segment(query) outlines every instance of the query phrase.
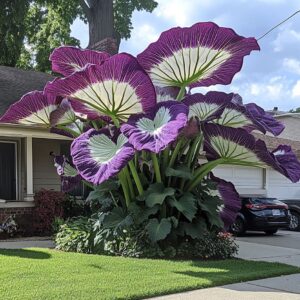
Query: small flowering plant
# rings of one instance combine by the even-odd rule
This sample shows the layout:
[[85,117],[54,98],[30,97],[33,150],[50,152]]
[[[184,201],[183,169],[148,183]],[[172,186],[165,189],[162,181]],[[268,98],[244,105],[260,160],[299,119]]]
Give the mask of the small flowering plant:
[[46,85],[44,91],[34,91],[23,96],[20,101],[12,105],[0,120],[4,122],[46,126],[53,132],[73,138],[70,152],[71,158],[55,156],[55,162],[64,189],[68,191],[81,180],[92,188],[88,201],[97,201],[100,211],[97,226],[102,230],[97,239],[103,239],[108,228],[116,234],[123,232],[125,227],[134,226],[144,232],[152,243],[163,243],[168,240],[174,241],[200,238],[204,231],[227,229],[234,221],[241,206],[239,196],[233,184],[213,175],[213,169],[221,165],[234,165],[261,168],[271,167],[294,182],[300,180],[300,165],[290,146],[282,145],[270,152],[263,141],[255,138],[251,133],[255,130],[265,134],[279,135],[285,127],[253,102],[244,105],[240,96],[232,93],[215,92],[201,93],[193,89],[219,84],[230,84],[235,74],[241,70],[244,57],[254,50],[260,50],[256,38],[247,38],[237,35],[232,29],[220,27],[212,22],[196,24],[188,28],[174,28],[162,33],[158,40],[136,57],[126,53],[110,56],[106,53],[66,46],[55,49],[50,57],[53,71],[62,75]]

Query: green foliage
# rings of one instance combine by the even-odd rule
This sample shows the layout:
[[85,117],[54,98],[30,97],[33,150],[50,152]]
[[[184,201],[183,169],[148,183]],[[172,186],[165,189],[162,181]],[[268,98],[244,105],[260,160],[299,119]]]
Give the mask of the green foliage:
[[[0,39],[1,43],[0,56],[0,65],[15,66],[26,69],[35,69],[41,71],[50,71],[50,67],[49,56],[53,49],[63,44],[79,46],[79,40],[71,36],[71,26],[76,18],[80,18],[87,23],[87,17],[82,6],[83,1],[77,0],[2,0],[0,4]],[[119,36],[126,39],[130,38],[130,33],[133,27],[131,21],[133,10],[144,10],[150,12],[158,5],[154,0],[114,0],[114,11],[115,29]]]
[[146,229],[148,233],[150,239],[153,243],[166,238],[166,236],[170,233],[171,229],[171,221],[167,219],[164,218],[160,220],[160,221],[154,218],[155,219],[150,219],[150,220],[146,226]]
[[55,237],[56,249],[68,252],[91,253],[95,253],[96,249],[94,246],[94,237],[92,227],[92,221],[85,217],[80,217],[78,218],[71,219],[64,224],[60,226],[58,232]]

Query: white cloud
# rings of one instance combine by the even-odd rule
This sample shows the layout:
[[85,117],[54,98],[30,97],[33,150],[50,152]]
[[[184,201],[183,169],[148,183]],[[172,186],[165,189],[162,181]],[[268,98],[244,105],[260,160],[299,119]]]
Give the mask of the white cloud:
[[280,31],[277,37],[273,43],[274,45],[274,51],[276,52],[280,52],[292,46],[296,47],[298,45],[299,48],[300,36],[300,32],[297,31],[293,29],[286,28],[286,29]]
[[122,43],[121,48],[123,52],[124,47],[126,51],[127,48],[134,50],[130,52],[133,54],[136,54],[142,51],[151,43],[157,40],[159,36],[159,32],[156,31],[155,27],[147,23],[143,23],[133,29],[130,40],[126,41],[122,41]]
[[300,81],[299,79],[293,87],[292,92],[292,96],[293,98],[300,97]]
[[283,63],[283,67],[285,68],[289,71],[296,74],[300,75],[300,60],[295,59],[291,58],[284,58]]

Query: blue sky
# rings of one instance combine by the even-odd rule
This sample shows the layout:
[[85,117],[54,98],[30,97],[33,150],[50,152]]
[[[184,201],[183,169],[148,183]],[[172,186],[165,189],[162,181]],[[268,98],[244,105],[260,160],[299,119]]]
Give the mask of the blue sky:
[[[161,32],[175,26],[188,26],[201,21],[212,21],[221,26],[233,28],[238,34],[248,37],[259,37],[269,29],[300,8],[300,0],[213,0],[157,0],[159,4],[153,13],[135,12],[133,16],[133,29],[131,39],[121,42],[120,51],[135,55],[142,51],[151,42],[155,41]],[[294,18],[266,37],[259,42],[261,48],[261,52],[254,52],[249,56],[245,58],[243,67],[240,73],[234,77],[232,84],[228,86],[216,86],[198,89],[204,93],[208,90],[219,90],[227,92],[238,92],[243,98],[245,103],[254,102],[266,109],[272,109],[275,105],[281,110],[287,110],[300,106],[300,13]],[[88,40],[88,27],[77,19],[72,27],[72,35],[81,40],[81,47],[86,47]]]

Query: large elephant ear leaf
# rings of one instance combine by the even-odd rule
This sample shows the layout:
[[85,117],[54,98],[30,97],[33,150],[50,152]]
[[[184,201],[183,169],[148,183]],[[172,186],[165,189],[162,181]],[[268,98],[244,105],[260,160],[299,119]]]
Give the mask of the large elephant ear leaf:
[[219,206],[219,214],[224,224],[225,229],[228,229],[231,224],[233,224],[236,219],[236,217],[241,208],[241,200],[237,191],[232,183],[216,177],[211,173],[210,176],[211,180],[213,180],[217,185],[217,190],[219,195],[223,202],[223,204]]
[[140,199],[145,201],[146,205],[151,208],[157,204],[161,204],[165,201],[166,197],[174,195],[175,191],[173,188],[169,187],[165,188],[163,184],[161,183],[157,183],[150,185],[148,189],[145,192],[140,198]]
[[177,200],[173,198],[169,200],[169,204],[173,207],[174,207],[180,212],[190,221],[192,221],[194,218],[196,214],[197,210],[196,200],[194,196],[190,193],[186,193],[178,200]]
[[250,132],[254,130],[258,130],[264,133],[269,132],[276,136],[280,134],[284,129],[284,125],[280,122],[275,119],[272,115],[266,112],[260,107],[253,103],[242,105],[238,103],[231,102],[227,104],[223,111],[221,116],[215,122],[215,123],[226,126],[238,128],[242,128]]
[[128,227],[128,226],[132,225],[133,221],[132,217],[125,212],[121,207],[115,207],[110,213],[106,215],[104,220],[103,223],[104,228],[113,228],[116,230]]
[[150,219],[149,223],[146,225],[146,229],[148,233],[150,240],[154,243],[160,240],[162,240],[170,233],[172,225],[171,226],[171,221],[168,219],[167,219],[164,218],[159,221],[156,219]]
[[88,107],[102,114],[108,115],[113,118],[126,119],[131,114],[143,112],[148,112],[156,103],[156,95],[154,87],[148,75],[142,68],[134,57],[126,53],[122,53],[113,56],[107,60],[101,65],[88,65],[83,70],[76,72],[65,78],[57,79],[47,84],[46,89],[48,91],[64,97],[76,99],[84,103]]
[[146,50],[137,56],[140,63],[149,74],[152,80],[156,86],[172,86],[185,87],[208,86],[216,84],[229,84],[236,73],[241,70],[244,56],[249,55],[252,50],[259,50],[258,44],[255,38],[245,38],[236,34],[232,29],[220,27],[213,23],[208,22],[198,23],[188,28],[174,28],[162,33],[158,41],[150,44]]
[[255,148],[256,142],[253,136],[243,129],[227,127],[213,124],[206,124],[203,126],[204,138],[204,150],[208,159],[214,160],[219,158],[223,159],[225,163],[239,164],[241,165],[264,166],[264,164],[260,161],[255,152]]
[[46,94],[41,91],[34,91],[26,94],[17,102],[10,106],[6,113],[1,117],[0,122],[7,123],[17,123],[27,125],[31,125],[50,126],[50,113],[57,109],[57,100],[55,96],[50,94]]
[[82,70],[86,65],[90,64],[101,65],[105,60],[109,58],[109,53],[102,52],[86,49],[81,49],[76,47],[70,46],[62,46],[55,49],[52,53],[49,58],[52,63],[52,71],[59,73],[65,76],[69,76],[76,71]]
[[192,223],[184,222],[180,222],[179,227],[180,225],[181,232],[184,233],[189,236],[193,239],[199,239],[204,236],[202,235],[207,232],[207,225],[204,219],[202,218]]

